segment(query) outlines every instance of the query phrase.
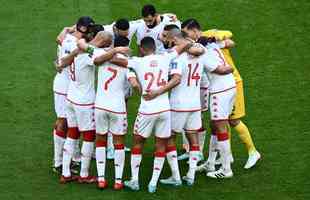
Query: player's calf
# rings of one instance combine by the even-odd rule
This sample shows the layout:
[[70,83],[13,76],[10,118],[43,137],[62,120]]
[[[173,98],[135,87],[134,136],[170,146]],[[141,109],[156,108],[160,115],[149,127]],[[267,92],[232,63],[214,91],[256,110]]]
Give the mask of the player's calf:
[[81,166],[79,182],[82,183],[93,183],[97,181],[96,177],[92,176],[89,175],[89,170],[91,159],[92,153],[94,148],[95,132],[96,131],[92,130],[90,131],[86,131],[82,132],[83,134],[83,142],[81,150]]
[[67,127],[67,123],[65,118],[58,118],[55,124],[55,127],[53,131],[54,149],[54,162],[53,171],[54,171],[61,174],[62,161],[63,157],[63,148],[66,138]]
[[182,183],[180,176],[179,168],[178,163],[176,147],[176,134],[172,134],[170,138],[169,138],[167,142],[166,153],[166,157],[172,173],[172,176],[166,179],[162,179],[159,181],[163,184],[165,184],[177,186],[181,185]]
[[114,159],[115,173],[115,180],[114,189],[119,190],[123,188],[122,178],[123,174],[124,166],[125,162],[125,158],[124,141],[124,136],[122,135],[114,135],[113,137],[114,143],[115,155]]
[[227,128],[229,125],[227,120],[223,120],[223,121],[216,122],[218,121],[213,121],[213,122],[217,137],[217,143],[220,153],[222,164],[222,166],[224,173],[230,173],[231,171],[231,167],[230,156],[231,152],[230,147],[229,136]]
[[70,166],[74,151],[75,146],[78,141],[80,134],[77,127],[69,127],[68,130],[68,134],[64,145],[63,152],[63,159],[62,164],[63,162],[62,171],[62,176],[66,178],[72,177],[71,176]]
[[195,178],[195,174],[197,166],[198,161],[199,159],[200,151],[198,139],[197,132],[186,131],[188,132],[186,134],[189,140],[190,145],[189,160],[189,169],[185,177],[182,179],[186,181],[188,185],[193,185]]
[[106,180],[105,179],[105,175],[106,157],[106,153],[107,139],[107,135],[105,134],[96,133],[96,157],[97,175],[98,187],[99,189],[103,189],[107,187],[108,185]]
[[142,158],[142,152],[145,139],[141,136],[135,134],[133,138],[133,145],[131,153],[131,179],[128,181],[124,181],[124,185],[132,190],[136,190],[135,191],[140,189],[139,184],[139,171]]
[[155,142],[155,147],[156,151],[154,155],[155,155],[154,159],[153,170],[152,178],[151,179],[148,186],[148,189],[150,193],[154,193],[156,190],[157,185],[158,181],[160,175],[164,164],[166,153],[167,138],[160,138],[156,137]]

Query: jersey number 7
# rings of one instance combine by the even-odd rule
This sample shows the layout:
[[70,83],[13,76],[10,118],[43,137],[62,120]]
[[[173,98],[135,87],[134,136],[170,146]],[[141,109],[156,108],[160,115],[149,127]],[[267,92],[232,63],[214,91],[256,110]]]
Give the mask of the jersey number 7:
[[108,86],[111,82],[112,80],[116,78],[117,72],[117,70],[110,67],[108,67],[107,70],[112,73],[112,75],[109,79],[105,81],[104,86],[104,90],[108,90]]

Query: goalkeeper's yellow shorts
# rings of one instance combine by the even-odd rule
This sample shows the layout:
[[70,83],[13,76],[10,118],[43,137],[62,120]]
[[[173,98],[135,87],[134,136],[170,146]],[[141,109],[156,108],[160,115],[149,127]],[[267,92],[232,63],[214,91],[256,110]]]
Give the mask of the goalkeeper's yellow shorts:
[[243,81],[238,81],[236,84],[236,90],[237,90],[235,102],[233,108],[232,114],[230,115],[229,119],[239,119],[245,116],[245,105],[244,96],[243,85]]

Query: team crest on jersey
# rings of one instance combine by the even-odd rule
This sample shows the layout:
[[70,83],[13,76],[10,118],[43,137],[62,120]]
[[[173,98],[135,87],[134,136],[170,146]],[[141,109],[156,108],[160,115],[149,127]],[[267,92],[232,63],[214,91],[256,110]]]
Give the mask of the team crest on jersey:
[[152,60],[150,63],[150,67],[157,67],[158,66],[158,62],[156,60]]
[[176,69],[177,67],[177,62],[171,62],[170,65],[171,70],[172,69]]
[[69,50],[65,50],[65,54],[70,54],[71,52]]

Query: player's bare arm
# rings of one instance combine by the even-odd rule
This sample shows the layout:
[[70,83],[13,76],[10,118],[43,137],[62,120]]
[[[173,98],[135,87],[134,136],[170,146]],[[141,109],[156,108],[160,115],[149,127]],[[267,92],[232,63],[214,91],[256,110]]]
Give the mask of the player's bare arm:
[[124,54],[128,53],[130,49],[127,47],[117,47],[112,49],[111,49],[105,53],[99,56],[94,59],[94,64],[97,66],[102,64],[107,61],[111,60],[114,56],[115,55],[118,53]]
[[204,47],[200,46],[202,45],[192,44],[194,45],[190,47],[187,51],[188,53],[194,56],[199,56],[203,55],[205,51]]
[[182,34],[180,30],[178,29],[174,29],[170,31],[169,32],[167,36],[168,39],[167,40],[175,43],[174,50],[179,54],[180,54],[184,52],[189,50],[189,49],[193,47],[194,43],[188,40],[184,39]]
[[[109,50],[101,55],[97,56],[94,60],[94,64],[97,66],[101,65],[107,61],[109,61],[113,58],[115,54],[119,53],[123,54],[127,54],[128,53],[130,49],[127,47],[117,47]],[[80,50],[88,53],[92,54],[95,48],[94,48],[92,44],[87,43],[84,39],[82,39],[78,41],[77,45]],[[98,38],[103,41],[104,44],[106,41],[112,39],[107,37],[109,37],[104,31],[102,34],[98,34]]]
[[128,60],[123,58],[121,58],[113,57],[110,61],[111,63],[121,67],[127,68],[128,66]]
[[77,56],[80,52],[81,51],[77,48],[68,55],[62,58],[59,63],[55,63],[56,67],[55,65],[57,71],[59,72],[64,68],[69,65],[71,65],[74,60],[75,56]]
[[70,54],[62,58],[61,61],[62,66],[64,66],[64,67],[69,65],[73,62],[74,58],[75,57],[81,52],[78,48],[74,50],[70,53]]
[[236,44],[235,43],[232,39],[226,39],[221,42],[224,42],[225,46],[224,48],[231,48],[235,47]]
[[179,74],[174,74],[169,81],[165,86],[163,86],[157,90],[153,90],[149,91],[145,94],[143,96],[144,99],[148,101],[153,99],[169,91],[175,87],[179,84],[180,84],[181,80],[181,75]]
[[229,74],[233,72],[233,68],[229,65],[221,65],[217,67],[212,73],[215,73],[220,75],[224,75]]
[[64,39],[66,35],[66,34],[71,33],[73,33],[76,29],[76,25],[74,25],[70,27],[64,27],[63,29],[58,35],[56,39],[56,43],[60,45],[62,44],[62,42]]
[[140,83],[139,82],[136,77],[130,77],[128,80],[132,87],[137,91],[138,91],[139,94],[143,93],[142,92],[142,87]]

